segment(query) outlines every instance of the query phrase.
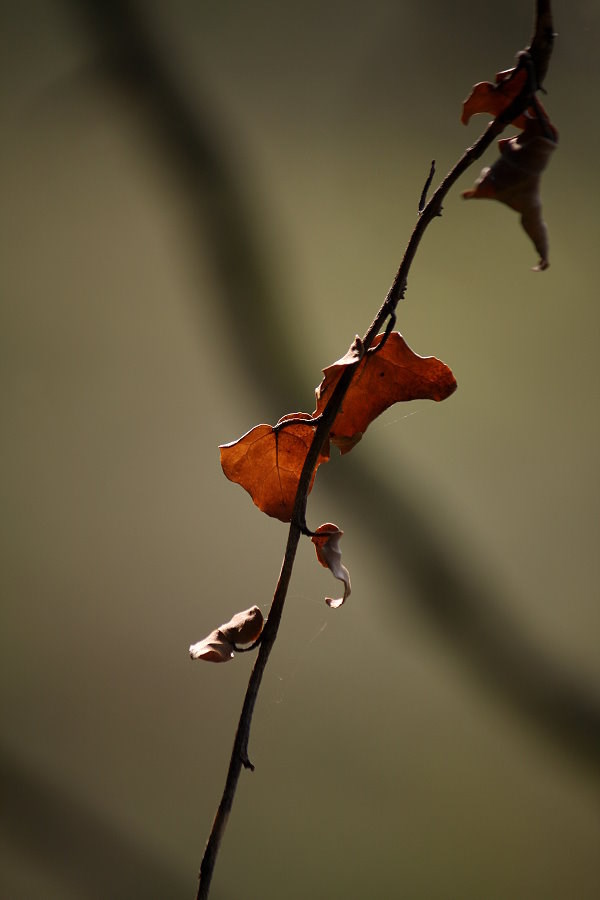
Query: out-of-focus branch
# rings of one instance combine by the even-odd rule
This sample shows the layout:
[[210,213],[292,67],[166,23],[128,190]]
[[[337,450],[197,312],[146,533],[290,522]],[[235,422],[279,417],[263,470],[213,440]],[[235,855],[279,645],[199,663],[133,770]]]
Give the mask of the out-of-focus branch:
[[260,242],[260,216],[253,214],[243,186],[253,176],[244,170],[245,160],[239,148],[239,136],[227,140],[221,135],[220,118],[196,82],[191,96],[180,83],[157,36],[146,19],[142,5],[130,0],[66,0],[66,5],[89,36],[96,65],[80,72],[82,79],[91,74],[102,83],[114,84],[116,99],[130,98],[145,115],[149,144],[164,157],[165,167],[184,198],[196,245],[212,263],[221,294],[220,311],[227,322],[227,334],[236,341],[236,356],[245,370],[252,373],[273,400],[275,408],[284,407],[300,379],[293,373],[296,360],[293,342],[285,327],[285,312],[280,301],[285,291],[277,289]]
[[147,848],[89,807],[82,798],[69,793],[63,786],[54,785],[41,773],[32,769],[4,748],[0,748],[0,781],[2,785],[2,802],[0,806],[0,832],[9,852],[17,851],[17,858],[22,857],[23,851],[29,854],[32,866],[44,866],[49,878],[68,896],[76,896],[82,900],[98,900],[102,898],[121,900],[142,897],[146,900],[159,900],[185,896],[185,880],[157,855],[149,853]]
[[[404,582],[412,584],[418,603],[418,610],[477,685],[499,699],[504,707],[520,716],[526,726],[548,741],[571,761],[581,763],[596,780],[600,774],[600,699],[596,686],[570,670],[569,666],[543,649],[535,637],[527,633],[512,614],[506,600],[509,591],[502,587],[493,587],[483,573],[488,567],[476,539],[469,539],[468,546],[481,567],[456,564],[466,540],[459,530],[449,542],[441,527],[438,533],[413,500],[381,477],[377,470],[369,469],[348,454],[342,467],[335,468],[328,474],[341,504],[348,504],[346,516],[360,514],[369,524],[370,537],[384,558],[393,560]],[[401,603],[392,598],[388,609],[393,617],[401,612],[406,601],[404,595]],[[395,458],[395,481],[404,481],[401,459]],[[456,521],[456,514],[444,516],[442,502],[439,518]],[[344,487],[352,483],[351,502]]]

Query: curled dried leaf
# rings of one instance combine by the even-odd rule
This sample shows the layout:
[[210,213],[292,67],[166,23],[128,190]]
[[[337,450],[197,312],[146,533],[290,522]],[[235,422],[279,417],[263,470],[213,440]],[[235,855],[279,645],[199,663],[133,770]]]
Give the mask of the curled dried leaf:
[[246,644],[254,642],[262,632],[264,621],[262,613],[258,606],[255,605],[250,608],[235,614],[226,624],[219,626],[219,631],[224,635],[225,639],[235,644]]
[[521,214],[521,225],[532,241],[540,257],[536,270],[541,271],[548,268],[548,237],[546,225],[542,217],[542,207],[540,193],[541,176],[558,142],[544,135],[542,123],[532,119],[520,136],[499,141],[500,157],[492,166],[483,169],[473,188],[462,193],[465,199],[478,198],[495,199],[507,205]]
[[189,650],[191,658],[214,662],[226,662],[232,659],[237,645],[253,643],[261,634],[264,622],[261,610],[256,605],[248,609],[235,614],[230,620],[213,631],[204,639],[190,646]]
[[189,651],[192,659],[201,659],[212,662],[226,662],[232,659],[234,655],[233,646],[230,642],[225,641],[218,629],[216,629],[203,640],[190,646]]
[[351,592],[350,576],[348,570],[341,562],[341,551],[339,545],[343,532],[334,523],[327,523],[320,526],[311,539],[315,546],[317,557],[321,565],[330,569],[335,578],[343,582],[344,586],[344,592],[342,597],[337,599],[326,598],[326,604],[332,608],[337,608],[343,604]]

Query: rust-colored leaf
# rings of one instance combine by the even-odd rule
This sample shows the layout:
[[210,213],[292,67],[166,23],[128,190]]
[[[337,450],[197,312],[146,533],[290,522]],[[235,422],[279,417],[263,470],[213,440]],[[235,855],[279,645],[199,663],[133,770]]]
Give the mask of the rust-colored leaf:
[[201,659],[212,662],[228,662],[233,656],[237,644],[249,644],[254,642],[262,632],[264,621],[260,607],[256,606],[235,614],[230,621],[216,628],[204,639],[190,646],[189,651],[192,659]]
[[[495,82],[481,82],[473,86],[471,93],[463,103],[463,109],[461,117],[462,123],[466,125],[474,114],[484,113],[496,117],[507,108],[524,87],[527,77],[527,71],[523,68],[519,70],[511,69],[496,73]],[[514,121],[515,126],[523,128],[525,124],[524,115]]]
[[[456,390],[456,382],[450,368],[434,357],[421,357],[413,352],[398,332],[392,332],[380,351],[364,355],[358,366],[340,411],[334,422],[329,438],[340,450],[342,454],[350,451],[360,439],[370,423],[387,408],[396,402],[422,399],[443,400]],[[356,361],[356,355],[350,353],[324,370],[324,379],[316,390],[317,405],[315,415],[322,412],[338,381],[345,366]],[[377,348],[384,335],[377,335],[372,346]]]
[[[462,123],[466,125],[472,116],[480,113],[484,113],[496,117],[502,113],[518,95],[524,87],[528,76],[527,69],[517,67],[496,73],[495,82],[481,82],[473,86],[471,93],[463,103],[463,108],[461,118]],[[536,100],[535,107],[531,105],[511,123],[516,127],[522,129],[526,128],[531,119],[542,119],[545,123],[548,130],[552,133],[553,127],[540,101]]]
[[326,523],[319,527],[311,539],[315,546],[317,557],[322,566],[330,569],[335,578],[341,581],[344,585],[344,592],[342,597],[337,599],[326,598],[326,604],[332,608],[338,608],[343,604],[351,592],[350,576],[348,570],[341,562],[341,552],[339,545],[343,532],[334,523]]
[[[322,412],[345,366],[359,362],[341,410],[335,420],[330,437],[343,454],[348,452],[358,441],[372,420],[395,402],[420,398],[442,400],[455,390],[456,382],[449,367],[433,357],[420,357],[411,350],[398,332],[392,332],[379,352],[364,355],[360,339],[355,341],[348,353],[341,360],[324,370],[324,378],[317,391],[317,408],[314,414],[296,413],[285,416],[275,426],[259,425],[237,440],[220,447],[222,468],[227,477],[244,488],[262,511],[285,522],[291,521],[300,476],[315,429],[313,418]],[[329,439],[319,454],[309,489],[312,489],[317,467],[329,459]],[[378,335],[372,346],[378,348],[383,336]]]
[[555,140],[548,138],[545,123],[530,119],[521,135],[514,138],[499,141],[500,157],[492,166],[483,169],[473,188],[462,193],[465,199],[486,198],[498,200],[520,213],[522,226],[534,244],[540,256],[536,270],[543,270],[549,267],[547,229],[543,219],[540,192],[541,176],[556,146],[557,133],[554,129]]
[[[251,496],[254,503],[266,514],[286,522],[290,522],[302,468],[314,434],[314,425],[309,424],[312,418],[308,413],[295,413],[282,417],[274,428],[267,424],[258,425],[237,440],[220,447],[222,469],[229,480],[241,485]],[[312,490],[317,467],[329,459],[329,446],[327,441],[317,461],[310,486]],[[306,421],[295,422],[282,428],[276,426],[289,419],[301,419]]]

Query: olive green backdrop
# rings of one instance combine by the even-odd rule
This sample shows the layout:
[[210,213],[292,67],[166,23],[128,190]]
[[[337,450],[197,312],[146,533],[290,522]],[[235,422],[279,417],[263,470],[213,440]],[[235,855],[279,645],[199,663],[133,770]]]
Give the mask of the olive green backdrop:
[[[256,603],[267,610],[282,558],[287,528],[263,515],[221,473],[216,446],[287,412],[311,409],[320,373],[370,324],[400,261],[432,157],[442,175],[486,124],[483,116],[463,128],[459,109],[472,84],[508,66],[530,37],[532,13],[528,2],[234,2],[33,2],[2,4],[1,379],[3,897],[47,900],[193,897],[203,847],[217,806],[252,658],[243,655],[225,667],[190,662],[186,648],[236,611]],[[465,176],[422,241],[397,327],[419,354],[439,356],[453,368],[460,388],[447,402],[397,405],[376,421],[351,456],[321,469],[309,504],[308,523],[338,522],[354,593],[338,612],[324,606],[334,581],[302,543],[280,634],[259,698],[249,750],[257,771],[243,774],[214,879],[214,899],[407,897],[411,900],[592,900],[600,895],[598,788],[600,754],[599,448],[598,296],[598,5],[590,0],[554,3],[558,39],[543,99],[562,138],[544,180],[543,201],[551,241],[550,270],[533,274],[536,255],[512,211],[498,204],[460,200],[481,167]]]

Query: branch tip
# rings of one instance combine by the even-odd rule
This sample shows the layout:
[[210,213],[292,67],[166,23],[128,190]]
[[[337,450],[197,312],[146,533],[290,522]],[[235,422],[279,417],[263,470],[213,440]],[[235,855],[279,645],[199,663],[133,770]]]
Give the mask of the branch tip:
[[423,211],[427,201],[427,194],[431,185],[435,172],[435,160],[431,160],[430,170],[424,185],[419,202],[418,208],[419,216]]

